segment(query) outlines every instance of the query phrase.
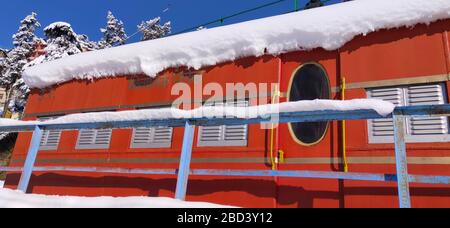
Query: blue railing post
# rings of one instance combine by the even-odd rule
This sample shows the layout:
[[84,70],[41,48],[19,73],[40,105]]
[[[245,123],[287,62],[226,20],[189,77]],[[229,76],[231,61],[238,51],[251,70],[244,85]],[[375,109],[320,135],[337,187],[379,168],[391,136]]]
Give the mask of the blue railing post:
[[190,166],[192,154],[192,151],[194,135],[195,126],[188,122],[186,122],[185,127],[183,142],[178,173],[177,183],[176,188],[175,198],[181,200],[185,200],[187,188],[189,174],[190,170]]
[[39,150],[41,140],[43,132],[41,128],[38,126],[36,126],[33,132],[32,138],[27,155],[24,165],[24,166],[19,183],[18,187],[18,191],[19,190],[23,192],[26,193],[32,173],[34,166],[35,161]]
[[395,149],[396,163],[397,180],[398,186],[399,204],[400,208],[410,208],[411,206],[409,187],[409,180],[407,166],[406,144],[405,141],[405,119],[403,115],[394,114],[393,117]]

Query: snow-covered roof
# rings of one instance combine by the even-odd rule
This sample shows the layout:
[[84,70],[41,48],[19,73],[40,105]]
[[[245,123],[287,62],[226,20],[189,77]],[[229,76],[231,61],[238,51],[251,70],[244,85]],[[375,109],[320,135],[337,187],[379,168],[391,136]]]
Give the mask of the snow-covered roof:
[[413,26],[420,23],[427,24],[442,19],[450,18],[450,0],[357,0],[344,3],[278,16],[261,19],[237,24],[178,35],[156,40],[137,43],[98,51],[83,53],[32,67],[24,71],[23,78],[27,85],[33,88],[44,88],[55,84],[77,79],[90,79],[122,75],[143,73],[151,77],[155,76],[166,69],[184,66],[197,69],[244,57],[268,54],[276,55],[292,51],[319,48],[330,50],[338,49],[358,35],[371,33],[380,29],[386,29],[407,26]]

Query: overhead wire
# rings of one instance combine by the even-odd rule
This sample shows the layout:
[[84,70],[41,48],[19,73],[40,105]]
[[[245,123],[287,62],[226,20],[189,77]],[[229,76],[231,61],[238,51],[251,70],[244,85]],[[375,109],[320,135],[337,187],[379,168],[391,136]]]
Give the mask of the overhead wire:
[[[227,20],[235,17],[261,9],[279,4],[280,3],[288,1],[286,0],[280,0],[272,2],[266,4],[255,7],[238,12],[225,17],[217,18],[219,19],[214,20],[185,29],[182,30],[172,34],[170,34],[170,36],[177,35],[183,33],[190,32],[188,31],[193,31],[201,27],[205,27],[209,25],[215,24],[220,22],[222,24]],[[296,12],[302,10],[306,10],[306,7],[298,8],[298,0],[294,0],[294,10],[290,10],[283,13],[281,14],[286,14]],[[321,2],[325,4],[333,0],[322,0],[323,1]]]
[[[221,17],[217,19],[204,23],[184,29],[181,30],[175,33],[170,34],[169,36],[172,36],[188,32],[193,31],[199,28],[203,28],[208,26],[214,24],[218,23],[223,24],[225,21],[238,16],[252,12],[265,8],[270,7],[287,1],[289,0],[279,0],[271,2],[261,5],[248,9],[237,12],[224,17]],[[298,0],[294,0],[294,9],[292,10],[287,11],[281,14],[286,14],[296,12],[302,10],[306,10],[306,8],[305,7],[299,8],[298,5]],[[136,35],[146,28],[147,27],[141,27],[143,28],[139,29],[134,33],[126,38],[125,41],[128,40]],[[333,0],[322,0],[322,4],[323,2],[325,4]]]

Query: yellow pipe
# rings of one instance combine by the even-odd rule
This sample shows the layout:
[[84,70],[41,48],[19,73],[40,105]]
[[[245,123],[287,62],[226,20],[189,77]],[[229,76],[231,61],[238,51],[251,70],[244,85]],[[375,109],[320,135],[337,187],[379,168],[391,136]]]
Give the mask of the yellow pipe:
[[[275,159],[273,152],[274,150],[274,138],[275,124],[272,123],[271,127],[270,144],[270,158],[271,162],[272,170],[276,170],[277,168],[276,164],[277,162]],[[280,97],[280,91],[279,91],[277,86],[275,86],[275,90],[272,97],[272,103],[275,103],[277,97]]]
[[[348,172],[348,164],[346,150],[346,122],[344,119],[342,122],[342,156],[344,167],[344,172]],[[345,77],[342,78],[341,89],[341,100],[345,100],[345,96],[346,84]]]
[[273,153],[274,136],[274,124],[272,124],[271,134],[270,139],[271,137],[270,142],[270,155],[272,170],[276,170],[276,166],[275,159]]

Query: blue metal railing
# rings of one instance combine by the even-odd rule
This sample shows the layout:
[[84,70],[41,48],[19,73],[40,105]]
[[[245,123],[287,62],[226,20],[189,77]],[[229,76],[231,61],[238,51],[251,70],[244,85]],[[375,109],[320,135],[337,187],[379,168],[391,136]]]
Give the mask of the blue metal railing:
[[[436,184],[450,184],[450,176],[437,176],[409,175],[407,169],[405,133],[405,116],[435,116],[450,115],[450,105],[441,105],[397,107],[391,115],[383,116],[372,110],[335,111],[331,110],[302,112],[288,112],[280,113],[277,119],[273,119],[269,116],[246,119],[236,118],[191,118],[124,121],[56,124],[44,123],[21,125],[0,126],[0,131],[33,131],[32,139],[23,168],[5,167],[0,167],[0,171],[22,172],[18,187],[21,191],[26,192],[33,171],[44,172],[61,171],[114,173],[159,175],[164,174],[178,175],[175,197],[181,200],[185,199],[189,175],[224,176],[249,176],[266,177],[271,176],[305,178],[318,178],[352,180],[381,181],[394,181],[398,182],[399,206],[403,208],[411,207],[409,188],[409,182]],[[393,118],[396,162],[396,174],[382,174],[306,171],[283,171],[261,170],[238,170],[190,169],[195,126],[228,125],[235,125],[267,123],[308,122],[342,120],[384,119],[385,118]],[[88,129],[121,128],[150,127],[155,126],[185,127],[185,131],[180,160],[179,169],[134,169],[112,168],[72,167],[34,167],[39,148],[43,130],[65,130]]]

